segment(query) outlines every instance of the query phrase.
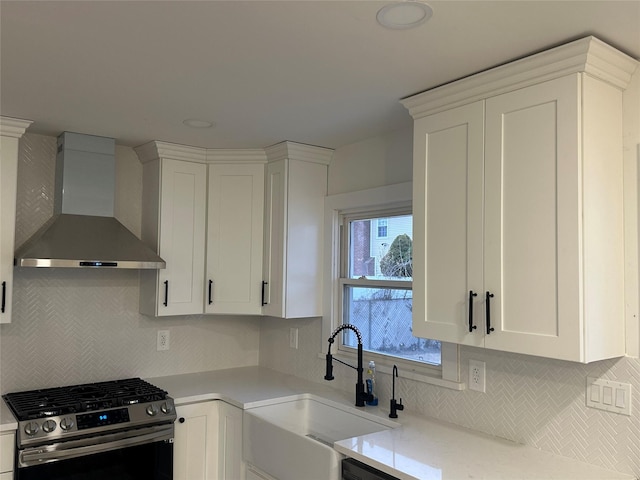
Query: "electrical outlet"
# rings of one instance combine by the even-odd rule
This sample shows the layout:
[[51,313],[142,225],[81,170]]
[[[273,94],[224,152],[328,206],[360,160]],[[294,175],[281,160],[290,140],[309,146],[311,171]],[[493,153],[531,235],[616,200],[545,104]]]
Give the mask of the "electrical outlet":
[[484,393],[486,392],[486,377],[485,362],[482,362],[474,360],[469,360],[469,386],[470,390],[478,391]]
[[169,350],[170,346],[170,330],[159,330],[157,333],[157,351],[162,351]]
[[290,328],[290,348],[297,349],[298,349],[298,328]]

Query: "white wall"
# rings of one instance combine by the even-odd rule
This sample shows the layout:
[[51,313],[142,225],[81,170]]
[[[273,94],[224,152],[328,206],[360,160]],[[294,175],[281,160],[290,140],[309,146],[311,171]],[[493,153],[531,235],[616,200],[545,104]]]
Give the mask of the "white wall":
[[412,175],[412,147],[413,132],[410,128],[392,132],[381,136],[368,139],[336,149],[328,173],[328,195],[356,191],[381,186],[411,181]]
[[[640,476],[640,358],[623,358],[598,362],[586,365],[462,346],[460,350],[461,378],[467,382],[469,359],[487,362],[486,394],[470,391],[455,391],[402,378],[402,370],[395,390],[409,411],[433,417],[607,468]],[[329,194],[358,190],[410,180],[411,167],[411,132],[402,131],[337,149],[329,169]],[[318,345],[322,343],[322,321],[318,318],[296,321],[295,326],[299,328],[299,350],[289,349],[288,332],[293,322],[274,319],[263,322],[260,343],[260,363],[265,366],[320,382],[324,381],[324,360],[318,357]],[[640,72],[636,72],[630,88],[625,94],[625,172],[628,189],[627,224],[631,267],[627,280],[638,275],[637,259],[631,258],[637,255],[638,203],[638,145],[640,141]],[[586,376],[603,378],[632,384],[634,395],[631,417],[587,408],[585,404]],[[638,333],[637,282],[631,282],[627,310],[630,352],[637,351]],[[334,386],[349,392],[354,390],[355,374],[351,370],[336,363]],[[391,384],[389,375],[378,373],[377,380],[380,405],[388,405]]]
[[[136,376],[150,377],[258,364],[259,319],[244,317],[185,316],[165,318],[146,317],[138,313],[138,270],[38,269],[16,268],[14,280],[13,323],[0,325],[0,392],[5,392]],[[17,204],[16,245],[20,245],[53,214],[53,189],[56,138],[26,133],[20,143]],[[134,150],[119,145],[116,149],[116,195],[115,216],[137,235],[140,231],[142,169]],[[156,352],[156,332],[160,329],[170,329],[170,351]]]

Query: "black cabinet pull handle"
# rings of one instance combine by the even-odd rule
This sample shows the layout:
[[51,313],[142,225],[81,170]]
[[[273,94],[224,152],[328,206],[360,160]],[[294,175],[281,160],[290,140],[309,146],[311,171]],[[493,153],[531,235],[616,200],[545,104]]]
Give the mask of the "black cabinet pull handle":
[[477,297],[477,293],[476,293],[471,290],[469,292],[469,316],[468,320],[469,326],[469,333],[473,332],[473,330],[477,329],[477,326],[473,325],[473,297]]
[[168,280],[166,280],[164,281],[165,289],[165,299],[163,303],[163,304],[166,308],[168,305],[168,296],[169,284]]
[[178,421],[180,422],[178,423],[185,423],[185,419],[184,417],[180,417]]
[[210,306],[213,302],[212,297],[212,287],[213,281],[211,280],[209,280],[208,291],[208,303]]
[[488,335],[495,330],[491,325],[490,316],[490,298],[494,297],[494,294],[491,293],[487,291],[486,294],[486,326],[487,332],[486,330],[487,335]]
[[267,304],[265,301],[265,286],[268,285],[268,282],[262,281],[262,285],[261,302],[261,306],[263,306]]
[[6,281],[3,281],[2,284],[2,295],[0,312],[3,313],[5,313],[6,301]]

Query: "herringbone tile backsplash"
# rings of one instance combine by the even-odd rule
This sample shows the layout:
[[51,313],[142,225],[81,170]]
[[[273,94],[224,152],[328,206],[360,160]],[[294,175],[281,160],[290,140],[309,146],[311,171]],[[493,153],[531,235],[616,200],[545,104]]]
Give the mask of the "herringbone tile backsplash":
[[[192,316],[161,318],[146,317],[138,313],[138,270],[48,269],[15,268],[14,277],[13,322],[0,327],[0,392],[4,392],[121,378],[132,376],[150,377],[258,364],[259,326],[257,318],[230,318],[215,316]],[[16,224],[16,245],[23,243],[52,215],[56,143],[55,137],[26,134],[20,143]],[[118,146],[116,150],[116,217],[137,235],[140,230],[142,167],[132,149]],[[168,329],[171,333],[169,351],[156,352],[156,335],[158,329]]]

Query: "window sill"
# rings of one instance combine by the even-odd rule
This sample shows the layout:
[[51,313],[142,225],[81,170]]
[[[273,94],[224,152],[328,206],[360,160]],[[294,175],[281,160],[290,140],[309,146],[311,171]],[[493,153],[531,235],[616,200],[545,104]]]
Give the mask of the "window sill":
[[[463,382],[456,382],[420,372],[416,369],[410,370],[403,369],[401,372],[401,376],[408,379],[419,382],[459,391],[465,390],[467,385]],[[353,356],[339,352],[337,353],[332,353],[333,357],[347,363],[355,365],[358,360]],[[376,363],[376,373],[392,374],[392,367],[380,363]],[[319,353],[317,358],[326,359],[326,353]],[[364,365],[364,373],[366,378],[366,365]]]

